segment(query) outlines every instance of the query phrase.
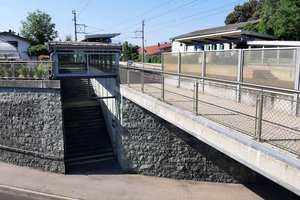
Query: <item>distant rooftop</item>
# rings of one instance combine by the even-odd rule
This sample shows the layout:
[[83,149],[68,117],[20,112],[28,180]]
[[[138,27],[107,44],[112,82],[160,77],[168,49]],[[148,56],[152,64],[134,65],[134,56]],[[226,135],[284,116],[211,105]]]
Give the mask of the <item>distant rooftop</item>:
[[51,49],[56,49],[75,50],[79,49],[90,50],[112,50],[116,51],[117,50],[121,50],[121,45],[117,44],[111,44],[95,42],[49,42],[48,44],[48,48]]
[[[172,44],[170,43],[162,43],[164,44],[160,44],[151,46],[146,46],[145,49],[145,54],[148,55],[152,55],[159,54],[163,52],[170,52],[171,50]],[[142,48],[139,48],[138,51],[141,56],[142,54]]]
[[257,32],[245,31],[241,29],[247,24],[250,23],[258,23],[259,21],[260,20],[255,20],[253,21],[239,23],[222,26],[206,29],[199,30],[188,33],[171,38],[173,40],[183,42],[188,42],[193,43],[202,42],[217,41],[234,39],[238,39],[244,37],[250,37],[263,39],[267,40],[271,40],[276,39],[276,37],[271,35],[256,33]]
[[85,38],[81,41],[84,42],[98,42],[107,43],[111,43],[111,38],[113,38],[120,35],[120,33],[108,33],[106,34],[95,34],[85,35]]
[[8,31],[0,32],[0,37],[1,35],[6,36],[11,36],[17,38],[21,40],[27,41],[28,43],[32,43],[34,42],[30,40],[23,37],[18,34],[16,34],[16,32],[10,30]]

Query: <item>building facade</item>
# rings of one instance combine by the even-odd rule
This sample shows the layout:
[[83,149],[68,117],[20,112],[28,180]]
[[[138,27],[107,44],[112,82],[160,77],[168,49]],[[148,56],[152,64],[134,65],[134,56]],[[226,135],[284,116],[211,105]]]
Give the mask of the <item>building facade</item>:
[[248,23],[256,23],[259,21],[255,21],[232,24],[223,26],[206,29],[199,30],[188,33],[171,38],[172,42],[172,52],[191,52],[205,50],[225,50],[237,48],[247,48],[247,42],[251,41],[264,40],[275,40],[276,38],[275,36],[254,32],[243,30],[243,27]]
[[30,47],[31,43],[31,41],[27,40],[28,39],[22,37],[18,35],[14,32],[10,30],[7,32],[0,32],[0,38],[1,40],[11,44],[12,45],[16,48],[19,53],[21,60],[31,60],[31,58],[28,54],[28,48]]

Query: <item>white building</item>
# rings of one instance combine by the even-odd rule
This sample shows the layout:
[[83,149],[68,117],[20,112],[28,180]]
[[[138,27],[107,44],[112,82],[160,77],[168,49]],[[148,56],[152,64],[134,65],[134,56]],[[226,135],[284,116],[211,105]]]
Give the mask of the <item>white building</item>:
[[14,46],[17,49],[22,60],[31,60],[30,56],[28,54],[28,48],[30,47],[31,43],[32,42],[18,35],[16,35],[16,33],[10,30],[8,31],[10,32],[0,32],[0,40],[7,42]]
[[203,50],[223,50],[237,48],[245,48],[248,41],[267,40],[275,40],[276,38],[275,36],[248,31],[242,30],[244,26],[248,23],[258,23],[257,19],[256,21],[240,23],[233,24],[217,27],[195,31],[171,38],[172,42],[172,52],[191,52]]
[[18,52],[16,48],[12,45],[4,41],[0,40],[0,61],[15,60],[20,60],[20,57]]

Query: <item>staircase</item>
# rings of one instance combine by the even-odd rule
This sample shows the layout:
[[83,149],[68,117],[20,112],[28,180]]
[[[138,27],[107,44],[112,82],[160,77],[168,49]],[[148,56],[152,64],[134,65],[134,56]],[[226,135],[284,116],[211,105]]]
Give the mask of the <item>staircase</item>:
[[90,98],[95,96],[92,86],[88,85],[88,80],[72,79],[74,80],[61,80],[61,87],[63,107],[63,111],[65,135],[65,164],[67,168],[72,166],[81,165],[113,159],[114,159],[114,155],[108,133],[103,114],[102,113],[101,108],[96,99]]

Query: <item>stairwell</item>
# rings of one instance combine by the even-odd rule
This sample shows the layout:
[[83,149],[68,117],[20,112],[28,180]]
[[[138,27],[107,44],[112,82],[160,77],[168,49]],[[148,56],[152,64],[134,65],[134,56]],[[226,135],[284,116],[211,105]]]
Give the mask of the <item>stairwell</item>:
[[92,163],[101,162],[114,159],[114,154],[107,130],[103,114],[102,115],[101,107],[95,98],[94,90],[87,80],[79,79],[73,79],[69,80],[61,80],[61,87],[63,111],[65,140],[65,164],[67,169],[73,166],[84,165]]

